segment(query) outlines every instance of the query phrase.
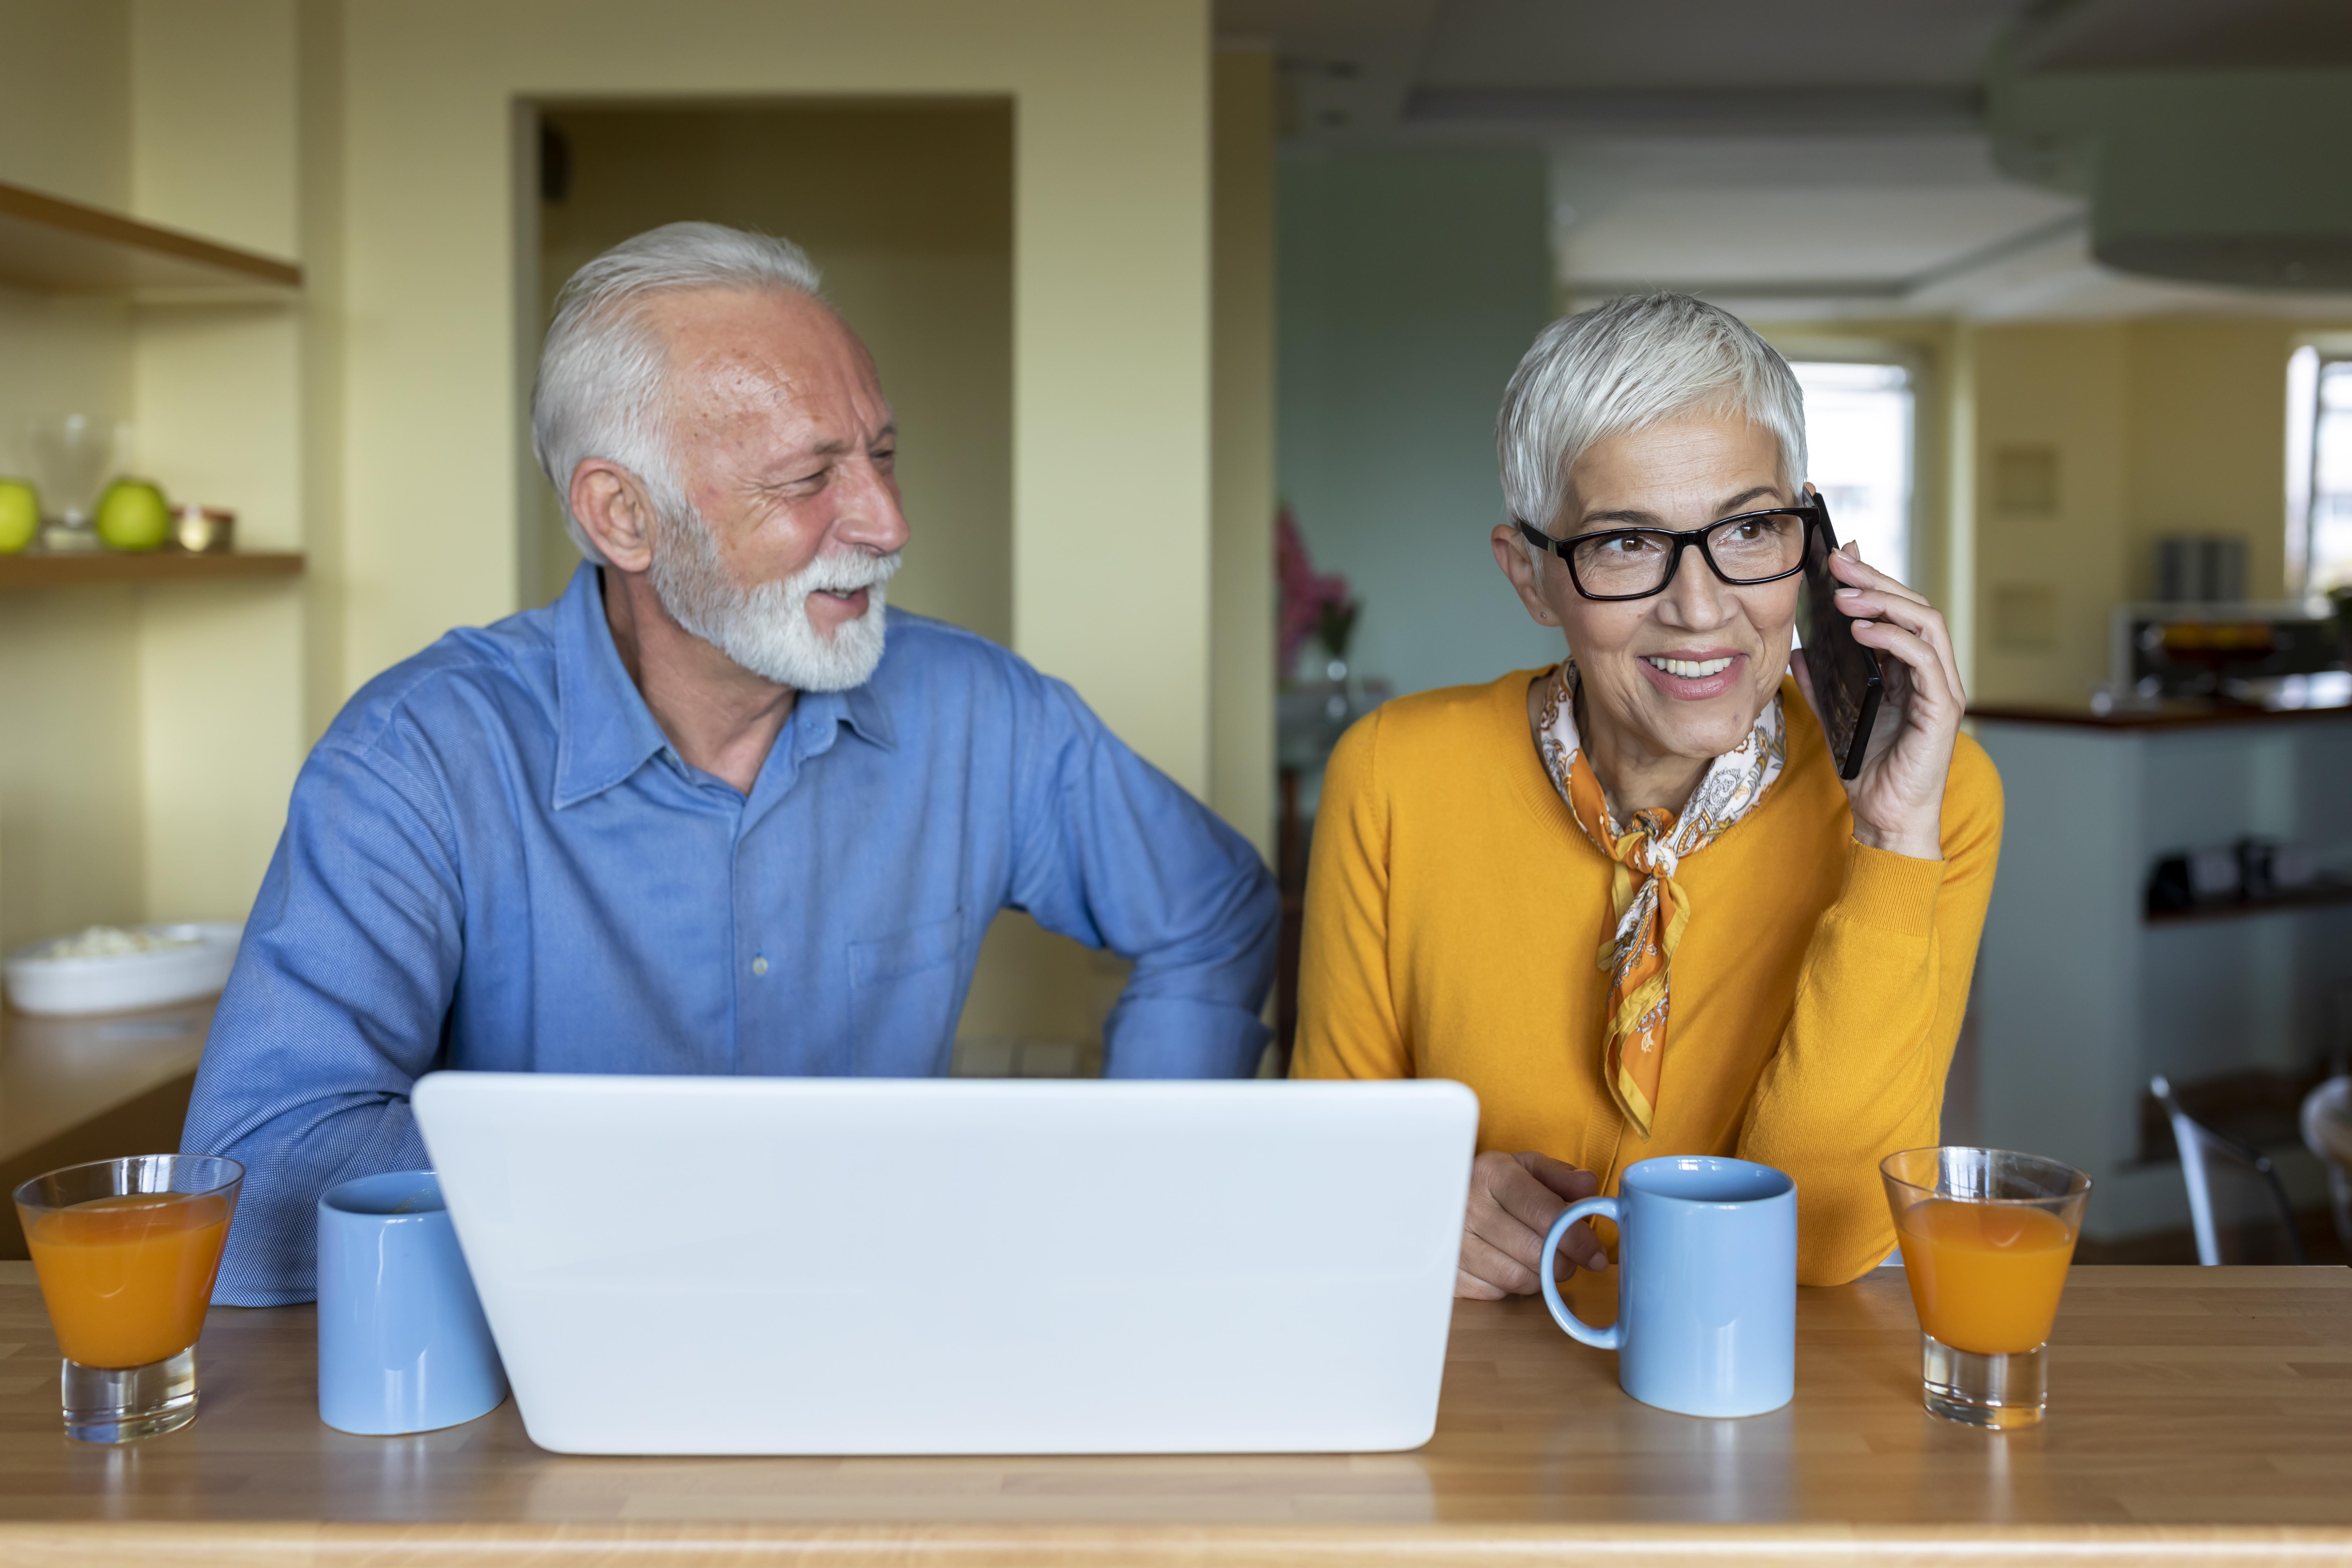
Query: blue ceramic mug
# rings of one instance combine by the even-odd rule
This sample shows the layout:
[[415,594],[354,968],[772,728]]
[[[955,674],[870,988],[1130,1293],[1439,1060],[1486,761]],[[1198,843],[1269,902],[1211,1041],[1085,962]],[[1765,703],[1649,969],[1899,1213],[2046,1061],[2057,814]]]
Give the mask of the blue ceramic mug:
[[331,1188],[318,1202],[318,1331],[320,1413],[326,1425],[354,1434],[385,1436],[427,1431],[472,1420],[499,1405],[509,1391],[506,1377],[433,1172],[409,1171],[355,1179]]
[[[1715,1417],[1746,1416],[1776,1409],[1792,1398],[1797,1224],[1795,1183],[1778,1170],[1740,1160],[1710,1156],[1669,1156],[1639,1162],[1624,1171],[1619,1196],[1582,1199],[1561,1214],[1549,1231],[1541,1261],[1542,1290],[1552,1315],[1567,1332],[1584,1344],[1618,1352],[1621,1387],[1642,1403],[1682,1414]],[[1569,1225],[1596,1215],[1619,1226],[1619,1317],[1607,1330],[1579,1321],[1560,1298],[1554,1273],[1556,1252]]]

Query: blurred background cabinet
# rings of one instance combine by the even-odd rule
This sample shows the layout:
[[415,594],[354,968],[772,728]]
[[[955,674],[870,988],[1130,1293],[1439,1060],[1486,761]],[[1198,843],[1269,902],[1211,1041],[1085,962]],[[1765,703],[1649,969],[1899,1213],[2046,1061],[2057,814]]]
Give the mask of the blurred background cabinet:
[[[2352,710],[2098,717],[2018,709],[1979,710],[1976,733],[2001,771],[2008,805],[2002,855],[1979,959],[1977,1085],[1984,1142],[2050,1153],[2090,1172],[2095,1184],[2084,1235],[2096,1243],[2186,1228],[2188,1204],[2169,1134],[2147,1097],[2151,1075],[2167,1075],[2196,1114],[2269,1152],[2300,1208],[2325,1209],[2324,1172],[2294,1129],[2300,1096],[2352,1052],[2352,891],[2339,879],[2351,843],[2342,814],[2352,795]],[[2231,846],[2243,839],[2309,846],[2325,881],[2273,895],[2219,899],[2191,910],[2150,912],[2147,888],[2158,860],[2180,851]]]

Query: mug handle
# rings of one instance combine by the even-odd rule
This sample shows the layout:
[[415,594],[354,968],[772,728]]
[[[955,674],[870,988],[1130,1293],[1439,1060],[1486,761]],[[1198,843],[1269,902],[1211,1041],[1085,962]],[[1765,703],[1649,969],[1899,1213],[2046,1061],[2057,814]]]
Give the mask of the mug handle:
[[1580,1219],[1595,1215],[1622,1226],[1621,1200],[1612,1196],[1598,1196],[1575,1202],[1556,1219],[1547,1236],[1539,1268],[1542,1293],[1553,1318],[1567,1333],[1586,1345],[1614,1352],[1622,1347],[1623,1321],[1622,1311],[1618,1321],[1602,1330],[1585,1323],[1570,1310],[1559,1294],[1555,1273],[1557,1250],[1567,1228]]

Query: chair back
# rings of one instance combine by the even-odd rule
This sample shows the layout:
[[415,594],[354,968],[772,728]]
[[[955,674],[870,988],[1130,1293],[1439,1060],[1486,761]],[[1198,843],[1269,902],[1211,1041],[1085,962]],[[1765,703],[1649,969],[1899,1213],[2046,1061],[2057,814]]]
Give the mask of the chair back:
[[2153,1078],[2149,1090],[2167,1114],[2179,1151],[2200,1264],[2302,1264],[2305,1261],[2291,1201],[2269,1158],[2256,1149],[2198,1122],[2182,1109],[2165,1076]]

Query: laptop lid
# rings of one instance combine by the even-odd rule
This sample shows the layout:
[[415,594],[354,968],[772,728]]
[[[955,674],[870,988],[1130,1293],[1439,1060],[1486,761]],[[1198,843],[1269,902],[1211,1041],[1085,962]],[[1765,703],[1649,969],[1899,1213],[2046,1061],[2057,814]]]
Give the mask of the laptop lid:
[[559,1452],[888,1454],[1380,1450],[1418,1447],[1433,1432],[1477,1117],[1475,1097],[1454,1082],[1327,1083],[914,1080],[630,1077],[439,1072],[419,1081],[413,1103],[530,1436]]

